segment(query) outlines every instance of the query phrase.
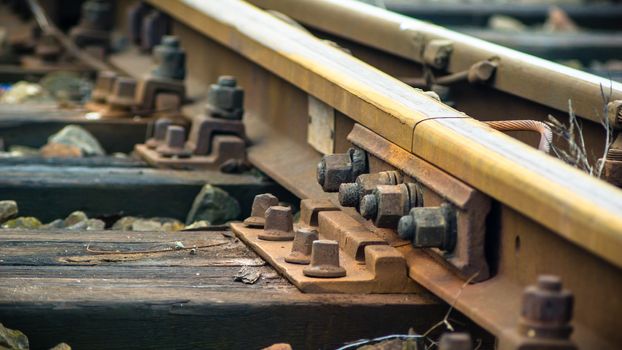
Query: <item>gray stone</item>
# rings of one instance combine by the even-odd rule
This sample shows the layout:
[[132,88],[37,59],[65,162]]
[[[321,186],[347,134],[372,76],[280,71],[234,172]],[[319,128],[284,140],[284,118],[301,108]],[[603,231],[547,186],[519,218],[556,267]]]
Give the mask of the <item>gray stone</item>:
[[42,225],[38,219],[34,217],[19,217],[6,221],[2,226],[2,228],[7,229],[39,229]]
[[186,231],[197,231],[202,230],[209,227],[210,225],[210,223],[208,221],[204,220],[198,220],[200,221],[196,221],[189,225],[186,226],[181,230]]
[[253,284],[257,282],[261,276],[261,269],[257,267],[247,266],[243,266],[234,277],[234,281],[243,283],[248,284]]
[[64,224],[64,220],[62,219],[55,219],[53,221],[41,226],[41,229],[46,229],[50,230],[55,229],[60,229],[65,227]]
[[16,202],[11,200],[2,200],[4,201],[0,201],[0,223],[2,223],[9,219],[14,217],[17,215],[18,211],[18,207]]
[[138,219],[133,222],[132,226],[132,230],[135,231],[162,231],[162,225],[159,221],[155,220],[145,219]]
[[64,343],[60,343],[58,344],[49,350],[71,350],[71,348],[68,344]]
[[116,221],[113,225],[111,229],[116,230],[131,231],[133,223],[138,219],[137,217],[129,216],[125,217],[123,217]]
[[27,337],[21,332],[17,330],[13,330],[5,327],[0,323],[0,349],[23,350],[29,349],[29,342]]
[[84,230],[90,231],[99,230],[104,230],[105,228],[105,224],[106,223],[101,220],[97,219],[86,219],[88,220],[83,220],[78,222],[73,225],[69,226],[66,227],[67,230],[77,230],[75,231]]
[[100,155],[105,155],[105,152],[97,140],[90,133],[80,126],[74,125],[68,125],[57,133],[48,138],[48,143],[58,143],[77,147],[81,150],[83,155],[88,156]]
[[104,230],[106,225],[105,222],[99,219],[88,219],[86,222],[86,229],[87,231],[91,231]]
[[205,220],[209,222],[213,225],[219,225],[238,218],[240,214],[240,206],[236,199],[232,197],[225,191],[219,188],[206,184],[201,190],[195,199],[191,209],[187,216],[186,223],[188,225],[196,221]]
[[80,211],[75,211],[71,213],[64,219],[64,226],[68,228],[74,226],[79,223],[84,222],[86,222],[88,219],[87,215],[84,212]]

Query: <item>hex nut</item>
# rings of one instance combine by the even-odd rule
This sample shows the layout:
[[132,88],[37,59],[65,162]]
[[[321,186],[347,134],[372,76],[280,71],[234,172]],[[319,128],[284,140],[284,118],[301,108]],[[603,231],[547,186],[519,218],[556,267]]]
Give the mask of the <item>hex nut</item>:
[[208,93],[208,102],[207,109],[208,113],[211,117],[233,120],[241,120],[244,112],[243,104],[244,102],[244,91],[238,86],[235,78],[231,76],[220,76],[217,84],[211,84]]
[[353,182],[358,176],[367,171],[367,156],[365,151],[358,149],[350,148],[347,153],[326,155],[319,161],[317,168],[317,178],[318,182],[322,187],[325,192],[337,192],[341,183],[346,183]]
[[182,158],[186,158],[191,156],[191,152],[185,148],[185,128],[178,126],[174,125],[170,125],[167,129],[166,137],[165,138],[165,142],[157,147],[156,150],[160,156],[169,158],[172,157]]
[[186,53],[180,46],[179,39],[175,36],[164,36],[160,45],[154,47],[153,54],[156,64],[155,68],[152,72],[153,76],[166,79],[179,80],[184,80],[186,73]]
[[303,271],[304,276],[322,278],[337,278],[346,276],[346,270],[340,266],[339,259],[339,242],[332,240],[315,240],[312,245],[312,253],[310,266],[304,268]]
[[244,220],[244,225],[248,227],[259,228],[263,228],[265,224],[265,213],[267,209],[274,206],[278,206],[279,201],[277,197],[269,193],[263,193],[255,196],[253,202],[250,217]]
[[158,118],[154,124],[154,128],[153,137],[149,138],[146,142],[146,146],[151,149],[155,149],[156,148],[165,141],[167,131],[168,127],[172,125],[172,120],[167,118]]
[[571,292],[562,288],[562,283],[559,277],[551,275],[540,275],[537,284],[526,287],[523,296],[519,329],[521,333],[529,337],[564,339],[568,339],[573,330],[570,324],[572,317],[574,298]]
[[264,229],[258,236],[259,239],[271,241],[290,241],[294,239],[293,224],[293,218],[291,208],[277,205],[269,207],[265,212],[265,222]]
[[318,232],[316,229],[308,227],[303,227],[296,230],[294,240],[290,254],[286,257],[284,259],[286,262],[296,264],[303,264],[307,265],[310,264],[312,251],[312,246],[313,242],[319,239]]
[[318,182],[322,187],[325,192],[335,192],[339,190],[339,184],[346,182],[351,182],[352,168],[349,155],[347,154],[334,154],[324,156],[318,165],[318,177],[317,175]]
[[406,184],[390,185],[378,185],[371,194],[363,196],[360,205],[360,212],[363,217],[374,220],[374,226],[385,228],[393,228],[397,226],[400,219],[413,207],[420,205],[420,191],[417,184],[411,183]]
[[357,177],[355,182],[351,183],[342,183],[339,188],[339,194],[338,198],[341,205],[347,207],[358,207],[363,196],[372,193],[376,186],[381,185],[395,185],[401,182],[401,175],[396,171],[385,171],[383,172],[368,174],[362,174]]
[[414,247],[419,248],[438,248],[445,251],[452,251],[456,243],[456,210],[448,203],[444,203],[439,207],[417,207],[410,210],[409,214],[402,217],[399,221],[397,229],[400,237],[406,240],[411,240]]

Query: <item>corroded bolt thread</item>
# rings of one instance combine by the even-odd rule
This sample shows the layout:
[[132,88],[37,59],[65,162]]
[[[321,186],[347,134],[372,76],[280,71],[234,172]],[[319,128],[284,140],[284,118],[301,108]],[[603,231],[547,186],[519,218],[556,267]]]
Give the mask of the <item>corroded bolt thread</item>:
[[528,286],[525,290],[523,296],[521,315],[519,323],[519,330],[528,337],[564,339],[568,339],[572,331],[572,327],[570,323],[572,317],[573,303],[573,296],[571,292],[562,288],[562,283],[559,277],[551,275],[540,275],[536,285]]
[[441,337],[439,341],[438,350],[472,350],[472,341],[470,335],[466,333],[444,333]]
[[168,127],[172,125],[172,120],[165,118],[158,118],[154,124],[154,128],[153,137],[146,141],[146,146],[151,149],[155,149],[159,145],[165,140]]
[[185,144],[185,130],[182,126],[170,125],[167,129],[165,140],[166,144],[169,148],[183,148]]
[[118,77],[114,82],[111,95],[107,99],[108,103],[116,107],[128,109],[134,105],[134,97],[137,83],[135,79],[130,77]]
[[378,205],[376,196],[372,194],[368,194],[363,197],[360,202],[360,213],[363,217],[367,219],[371,219],[375,217],[377,213],[378,209]]
[[297,264],[309,264],[311,259],[312,247],[313,242],[319,239],[317,229],[304,227],[296,230],[294,240],[290,254],[284,259],[287,262]]
[[269,193],[263,193],[255,196],[253,202],[250,217],[244,220],[244,224],[249,227],[263,228],[265,223],[265,213],[267,209],[274,206],[278,206],[278,198],[273,195]]
[[303,274],[310,277],[331,278],[344,277],[346,274],[346,270],[340,266],[339,259],[339,245],[337,241],[331,240],[315,240],[312,245],[311,265],[303,269]]
[[117,79],[117,74],[111,71],[103,71],[98,74],[93,92],[91,97],[93,101],[100,103],[104,103],[111,92],[113,88],[115,80]]
[[258,236],[259,239],[273,241],[290,241],[294,239],[293,224],[293,217],[290,207],[278,206],[270,206],[265,212],[265,222],[264,229]]
[[361,185],[357,183],[342,183],[339,187],[339,192],[338,199],[341,205],[347,207],[354,207],[358,204],[360,195]]

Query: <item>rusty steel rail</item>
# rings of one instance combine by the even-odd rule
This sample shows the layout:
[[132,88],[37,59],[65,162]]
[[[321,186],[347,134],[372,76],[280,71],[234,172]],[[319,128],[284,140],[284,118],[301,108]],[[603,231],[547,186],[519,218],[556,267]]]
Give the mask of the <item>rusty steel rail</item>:
[[[620,309],[617,292],[622,286],[619,271],[622,265],[622,193],[616,188],[589,176],[504,135],[373,68],[302,30],[296,28],[242,1],[212,2],[193,0],[178,1],[150,0],[151,4],[168,13],[175,19],[174,31],[189,50],[189,69],[199,77],[210,77],[226,73],[236,74],[249,93],[247,121],[252,146],[248,158],[260,169],[272,176],[301,198],[326,196],[312,178],[319,154],[306,143],[306,126],[308,118],[297,104],[312,96],[338,111],[342,130],[335,133],[335,150],[344,148],[345,136],[354,122],[365,126],[391,146],[393,157],[416,156],[495,199],[494,222],[486,235],[498,244],[493,254],[498,255],[493,279],[466,287],[455,305],[461,311],[498,337],[501,345],[509,339],[508,333],[516,327],[522,287],[532,282],[536,273],[543,272],[558,273],[575,293],[577,301],[573,338],[581,348],[613,348],[622,342],[616,324],[616,313],[611,311]],[[464,282],[454,277],[440,264],[422,253],[406,252],[412,278],[448,302],[453,302]],[[523,75],[516,71],[503,78],[497,78],[496,86],[507,79],[526,80],[531,74],[564,71],[561,67],[540,61],[543,70]],[[574,97],[592,89],[599,83],[590,76],[576,83],[575,78],[566,90]],[[455,59],[449,71],[463,70],[469,66]],[[370,35],[380,41],[384,32],[371,30]],[[563,110],[561,101],[547,102]],[[525,62],[530,68],[534,61],[530,56]],[[296,1],[304,9],[308,1]],[[363,12],[372,10],[361,5]]]
[[484,60],[495,59],[498,63],[495,79],[489,84],[499,90],[563,111],[568,112],[568,100],[572,100],[575,113],[581,117],[597,122],[602,119],[603,103],[601,86],[607,96],[611,88],[611,100],[622,100],[622,84],[586,73],[466,35],[432,24],[352,0],[307,0],[291,1],[269,0],[248,0],[260,7],[281,12],[306,25],[400,57],[420,63],[424,61],[422,46],[431,40],[438,39],[451,41],[453,48],[447,70],[452,73],[468,70],[474,63]]

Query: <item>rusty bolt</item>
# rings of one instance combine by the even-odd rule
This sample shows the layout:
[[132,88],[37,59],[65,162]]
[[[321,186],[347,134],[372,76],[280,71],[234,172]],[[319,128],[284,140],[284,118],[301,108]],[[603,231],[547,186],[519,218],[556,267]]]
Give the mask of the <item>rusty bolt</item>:
[[371,194],[363,196],[360,203],[360,212],[363,217],[374,220],[374,224],[378,227],[392,228],[396,226],[401,217],[407,214],[410,209],[420,205],[422,198],[417,184],[411,183],[406,184],[390,185],[378,185]]
[[114,82],[111,94],[108,96],[107,101],[110,105],[116,108],[130,110],[135,103],[135,92],[137,84],[136,79],[129,77],[118,77]]
[[313,242],[319,239],[317,230],[313,228],[303,227],[296,230],[291,252],[284,260],[289,263],[300,264],[309,264],[311,260],[312,246]]
[[153,137],[147,140],[146,145],[149,149],[154,149],[165,141],[167,131],[168,127],[172,125],[172,120],[165,118],[158,118],[154,124],[154,128]]
[[559,277],[552,275],[540,275],[538,279],[537,285],[528,286],[523,293],[521,316],[519,323],[519,330],[525,335],[531,338],[543,338],[568,339],[572,331],[571,321],[573,308],[573,296],[571,292],[562,288],[562,283]]
[[331,278],[346,277],[346,270],[340,266],[339,259],[339,245],[337,241],[331,240],[315,240],[312,245],[311,261],[310,266],[303,268],[303,274],[308,277]]
[[278,206],[278,198],[273,195],[269,193],[263,193],[255,196],[252,206],[250,217],[244,220],[244,224],[248,227],[263,228],[265,223],[265,213],[267,209],[274,206]]
[[472,350],[472,341],[470,335],[467,333],[444,333],[441,337],[439,341],[438,350]]
[[355,148],[350,148],[347,153],[334,154],[330,155],[325,155],[318,164],[317,169],[317,178],[318,182],[322,187],[325,192],[338,192],[340,184],[345,183],[352,182],[360,175],[367,171],[367,156],[365,151]]
[[453,44],[450,40],[438,39],[434,39],[429,41],[426,45],[424,49],[423,55],[423,59],[426,64],[434,68],[439,69],[446,69],[448,65],[451,54],[453,50]]
[[141,33],[143,20],[150,10],[151,8],[149,5],[142,1],[141,1],[128,8],[127,15],[127,26],[129,31],[128,36],[132,43],[138,45],[142,42]]
[[191,152],[185,148],[185,130],[183,127],[174,125],[169,125],[166,132],[165,143],[157,147],[156,150],[162,157],[169,157],[186,158],[191,156]]
[[91,98],[94,102],[101,103],[105,103],[109,95],[112,91],[114,83],[117,78],[117,73],[110,71],[103,71],[98,74],[93,91],[92,90]]
[[154,49],[153,55],[157,66],[152,72],[153,75],[157,77],[166,79],[183,80],[185,77],[186,72],[185,68],[186,60],[186,55],[184,50],[180,46],[179,39],[175,36],[164,36],[160,45],[157,45]]
[[290,241],[294,239],[293,224],[293,217],[290,207],[280,206],[270,206],[265,212],[265,222],[264,229],[258,236],[259,239],[271,241]]
[[235,78],[231,76],[221,76],[218,80],[217,84],[212,84],[209,89],[208,94],[208,100],[207,111],[213,117],[232,120],[241,120],[244,112],[243,104],[244,100],[244,90],[238,86]]
[[364,195],[371,194],[377,185],[398,185],[401,181],[401,176],[399,172],[395,171],[386,171],[372,174],[362,174],[357,177],[355,182],[351,183],[342,183],[339,188],[339,194],[338,198],[341,205],[347,207],[358,207],[361,200]]
[[441,249],[445,251],[453,251],[456,241],[456,212],[452,205],[448,203],[444,203],[439,207],[424,207],[414,208],[406,215],[399,220],[398,227],[398,231],[399,235],[402,239],[411,240],[414,247],[421,248],[428,248],[432,247]]
[[497,67],[497,63],[490,61],[483,61],[475,63],[471,66],[468,72],[467,78],[470,83],[484,83],[488,81],[492,78],[496,71]]
[[148,52],[161,43],[164,37],[169,31],[171,21],[169,16],[157,10],[153,10],[146,14],[141,24],[140,43],[140,47],[144,52]]

